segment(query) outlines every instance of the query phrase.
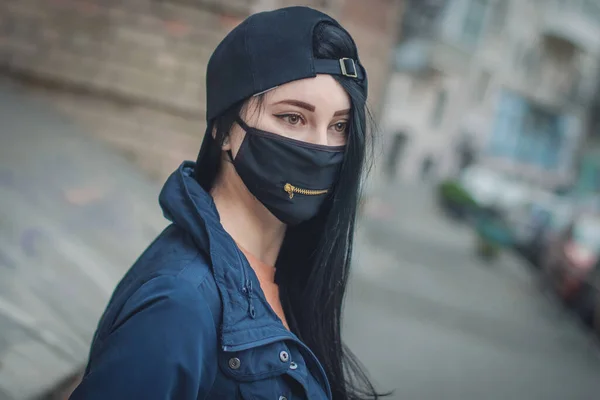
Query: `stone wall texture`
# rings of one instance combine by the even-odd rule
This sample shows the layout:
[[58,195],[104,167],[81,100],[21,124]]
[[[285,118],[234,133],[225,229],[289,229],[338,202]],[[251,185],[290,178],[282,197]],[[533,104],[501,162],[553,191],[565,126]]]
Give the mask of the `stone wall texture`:
[[381,105],[389,70],[389,56],[399,28],[401,0],[323,0],[301,1],[277,0],[2,0],[0,4],[0,72],[23,83],[25,87],[37,96],[47,100],[81,125],[82,133],[97,136],[113,145],[155,179],[162,180],[184,159],[195,159],[204,132],[205,88],[204,84],[206,64],[213,50],[226,33],[252,12],[290,5],[308,5],[332,14],[352,33],[358,44],[361,57],[369,72],[371,105],[376,115]]

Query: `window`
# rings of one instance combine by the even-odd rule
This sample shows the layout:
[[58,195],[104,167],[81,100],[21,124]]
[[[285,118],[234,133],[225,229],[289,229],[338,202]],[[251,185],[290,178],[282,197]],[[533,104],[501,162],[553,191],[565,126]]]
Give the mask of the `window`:
[[465,17],[463,21],[461,39],[463,43],[470,47],[473,47],[477,45],[479,41],[483,31],[485,17],[488,0],[470,0],[468,3]]
[[433,174],[434,162],[431,156],[427,156],[422,160],[421,165],[421,179],[424,180],[428,180],[432,175]]
[[506,22],[508,14],[509,8],[509,0],[497,0],[494,4],[491,15],[490,28],[491,33],[496,34],[500,34],[504,29]]
[[405,146],[407,141],[407,137],[405,133],[399,132],[394,135],[392,141],[389,154],[388,155],[386,168],[388,177],[393,178],[396,174],[398,167],[399,162],[403,154]]
[[[413,0],[403,2],[406,4],[400,30],[402,39],[418,36],[419,37],[429,37],[435,33],[439,19],[443,14],[446,7],[447,0]],[[368,0],[363,0],[362,3],[368,3]]]
[[564,147],[563,139],[565,130],[564,124],[561,123],[562,117],[552,112],[543,109],[531,103],[524,98],[514,93],[504,91],[500,101],[496,120],[489,147],[490,155],[503,157],[510,160],[529,164],[549,170],[556,170],[561,162],[560,157],[561,152]]
[[525,100],[520,96],[508,91],[503,91],[500,97],[496,114],[496,118],[490,140],[488,144],[488,150],[490,155],[503,158],[512,159],[516,156],[517,144],[526,108]]
[[524,162],[538,166],[548,170],[555,170],[559,165],[559,156],[562,145],[562,137],[559,124],[559,116],[553,113],[543,110],[532,104],[528,104],[526,113],[524,117],[519,139],[518,159]]
[[476,155],[476,151],[474,143],[475,141],[473,137],[469,134],[463,133],[462,137],[458,143],[455,150],[459,164],[459,170],[463,171],[471,165],[472,165],[475,160]]
[[491,74],[487,71],[481,71],[477,80],[475,91],[475,95],[474,97],[476,102],[481,102],[485,101],[486,96],[491,79]]
[[445,109],[447,100],[447,93],[444,89],[438,92],[436,100],[431,117],[431,127],[438,127],[441,123],[443,119]]

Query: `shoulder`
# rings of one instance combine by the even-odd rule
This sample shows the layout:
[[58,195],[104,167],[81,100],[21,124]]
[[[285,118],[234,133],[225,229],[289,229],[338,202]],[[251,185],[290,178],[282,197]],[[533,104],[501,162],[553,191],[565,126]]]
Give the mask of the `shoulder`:
[[170,275],[179,274],[183,270],[193,266],[197,275],[194,279],[190,274],[186,274],[187,279],[191,279],[199,283],[211,274],[209,253],[198,246],[194,241],[191,235],[184,230],[174,225],[170,225],[146,249],[132,268],[135,275],[144,275],[148,276],[159,275]]
[[197,245],[189,234],[175,225],[170,225],[146,249],[124,277],[115,292],[124,291],[131,293],[134,289],[154,279],[162,277],[166,280],[171,280],[167,277],[178,279],[171,279],[179,288],[192,285],[201,291],[206,289],[210,291],[211,281],[214,282],[209,252],[204,250]]
[[140,286],[124,303],[120,313],[115,320],[112,329],[114,330],[137,314],[142,313],[151,313],[155,316],[153,320],[155,324],[160,324],[161,320],[168,321],[183,321],[198,328],[213,330],[217,330],[221,311],[220,300],[213,279],[197,279],[197,275],[186,267],[179,274],[173,275],[169,274],[155,276]]
[[95,337],[84,379],[71,399],[78,399],[186,398],[204,398],[211,389],[217,376],[217,370],[213,367],[218,361],[218,327],[217,316],[211,306],[210,296],[201,287],[210,280],[203,280],[200,286],[180,275],[160,275],[152,278],[137,288],[125,301],[114,321],[107,325],[107,332],[101,337]]
[[212,271],[211,262],[208,255],[194,243],[190,235],[173,225],[165,230],[148,248],[132,268],[133,282],[127,293],[122,314],[127,314],[132,308],[143,307],[160,299],[168,302],[175,308],[190,311],[198,311],[206,305],[212,312],[220,314],[220,297]]
[[[120,282],[115,291],[99,326],[98,336],[102,337],[119,327],[122,323],[143,310],[147,313],[154,312],[164,318],[175,318],[174,313],[191,317],[191,321],[201,322],[207,328],[214,326],[218,327],[221,314],[221,299],[212,272],[210,260],[192,241],[188,234],[171,225],[151,244]],[[209,319],[206,311],[210,311]]]

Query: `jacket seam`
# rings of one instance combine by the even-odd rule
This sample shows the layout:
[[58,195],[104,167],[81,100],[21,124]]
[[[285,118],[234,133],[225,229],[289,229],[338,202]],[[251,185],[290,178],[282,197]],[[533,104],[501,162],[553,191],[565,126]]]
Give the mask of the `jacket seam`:
[[234,374],[230,374],[231,377],[239,381],[243,381],[247,378],[251,378],[257,380],[261,379],[265,377],[282,375],[285,371],[289,369],[287,366],[285,367],[281,367],[277,369],[271,370],[273,371],[264,372],[253,374],[252,373],[235,375]]
[[[272,327],[277,329],[282,332],[286,333],[290,333],[290,332],[278,326],[273,326],[277,324],[274,324],[270,322],[269,323],[258,326],[253,327],[253,329],[260,329],[268,327]],[[241,328],[239,329],[228,329],[224,330],[224,333],[235,333],[243,331],[247,331],[247,329]],[[268,337],[274,337],[278,335],[276,335],[271,335]],[[252,343],[250,342],[244,342],[247,343]]]
[[[190,265],[195,261],[202,258],[202,252],[199,250],[197,250],[195,256],[182,266],[181,270],[173,276],[180,280],[185,281],[192,285],[196,284],[181,276],[183,272],[187,270]],[[201,293],[200,287],[208,278],[211,274],[209,270],[204,275],[199,282],[195,285],[195,289]]]

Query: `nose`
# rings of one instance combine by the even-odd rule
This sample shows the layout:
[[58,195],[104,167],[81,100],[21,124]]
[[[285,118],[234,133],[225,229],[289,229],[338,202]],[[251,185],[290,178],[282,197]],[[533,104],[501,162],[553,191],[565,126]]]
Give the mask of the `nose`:
[[328,139],[328,129],[327,125],[323,126],[319,126],[312,130],[312,131],[308,138],[307,142],[312,144],[323,145],[325,146],[329,145]]

